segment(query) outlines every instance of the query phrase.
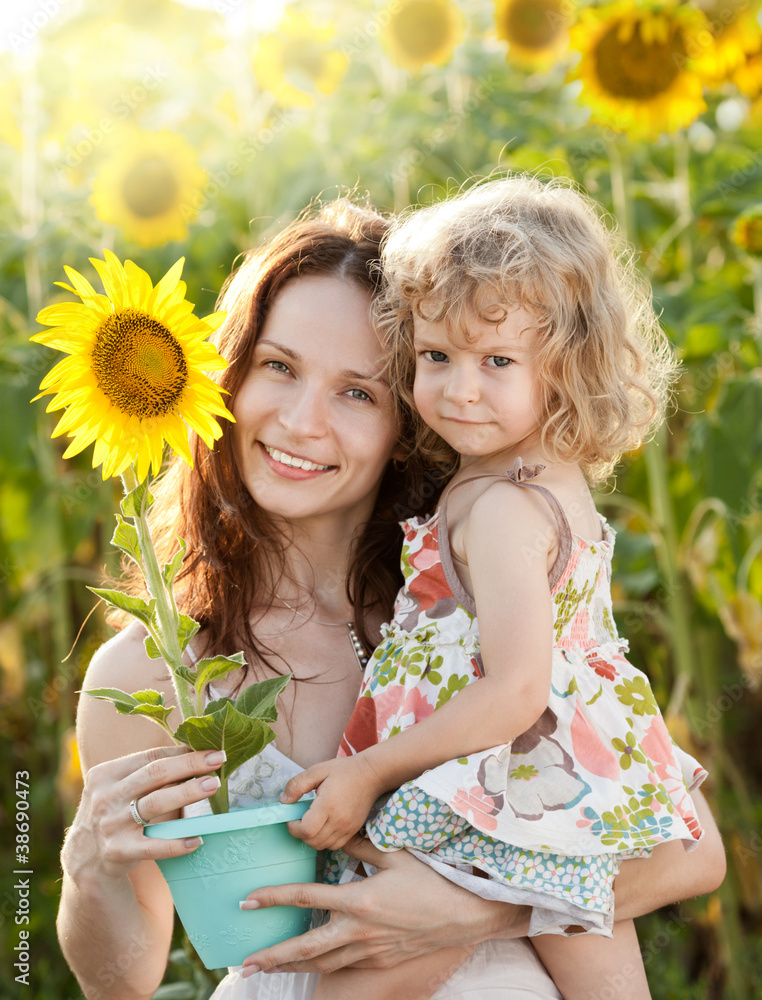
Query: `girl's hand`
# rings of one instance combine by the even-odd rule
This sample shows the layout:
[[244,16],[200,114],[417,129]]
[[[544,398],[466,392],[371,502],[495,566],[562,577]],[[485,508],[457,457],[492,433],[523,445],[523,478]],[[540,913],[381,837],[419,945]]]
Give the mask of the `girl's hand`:
[[382,853],[362,837],[355,837],[345,848],[354,857],[373,864],[380,870],[373,877],[345,885],[297,884],[265,888],[252,892],[242,904],[244,910],[279,904],[332,910],[329,923],[251,955],[244,961],[243,977],[261,970],[330,973],[344,967],[387,969],[407,960],[447,947],[475,944],[492,936],[521,937],[527,933],[529,909],[485,900],[453,884],[405,851]]
[[154,748],[95,765],[87,773],[81,802],[73,824],[68,833],[61,856],[64,866],[73,874],[84,865],[89,873],[117,881],[144,861],[191,854],[203,841],[197,837],[186,840],[163,840],[145,837],[143,831],[131,814],[130,803],[134,802],[140,816],[147,822],[171,818],[184,806],[211,796],[219,786],[219,778],[211,774],[225,759],[224,752],[189,752],[184,746]]
[[341,848],[361,828],[380,792],[377,779],[361,755],[335,759],[313,766],[293,777],[287,784],[281,798],[281,802],[295,802],[310,790],[316,790],[316,796],[306,814],[301,819],[288,823],[290,833],[318,850]]

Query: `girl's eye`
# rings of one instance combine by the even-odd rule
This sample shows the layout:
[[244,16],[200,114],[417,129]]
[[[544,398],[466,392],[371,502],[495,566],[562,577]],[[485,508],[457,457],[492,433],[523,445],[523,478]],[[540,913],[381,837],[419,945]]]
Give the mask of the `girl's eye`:
[[502,368],[510,366],[513,362],[511,359],[503,357],[497,356],[491,356],[488,360],[489,366],[494,367]]
[[372,401],[371,396],[366,392],[358,388],[348,390],[348,394],[354,399],[362,401]]
[[423,354],[426,359],[435,363],[442,363],[447,361],[448,359],[446,354],[442,352],[434,350],[424,351]]
[[284,362],[275,360],[265,362],[265,365],[276,371],[281,372],[289,372],[288,366]]

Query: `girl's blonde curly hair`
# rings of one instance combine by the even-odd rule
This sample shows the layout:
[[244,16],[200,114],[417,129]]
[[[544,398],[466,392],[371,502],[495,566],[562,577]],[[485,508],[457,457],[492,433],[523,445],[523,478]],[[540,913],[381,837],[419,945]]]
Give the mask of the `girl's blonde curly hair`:
[[[450,199],[405,215],[396,222],[385,241],[382,258],[386,286],[375,304],[376,319],[388,352],[392,383],[403,407],[415,413],[413,390],[415,370],[414,317],[444,323],[449,334],[469,338],[469,321],[474,315],[495,325],[495,305],[502,307],[502,316],[519,306],[535,314],[534,347],[540,393],[542,444],[549,459],[579,463],[593,483],[608,476],[623,453],[633,450],[661,424],[679,365],[653,311],[650,287],[636,270],[631,249],[604,222],[596,204],[563,181],[542,182],[532,176],[518,175],[480,183]],[[409,451],[442,468],[452,468],[457,457],[446,443],[415,415],[415,435]]]

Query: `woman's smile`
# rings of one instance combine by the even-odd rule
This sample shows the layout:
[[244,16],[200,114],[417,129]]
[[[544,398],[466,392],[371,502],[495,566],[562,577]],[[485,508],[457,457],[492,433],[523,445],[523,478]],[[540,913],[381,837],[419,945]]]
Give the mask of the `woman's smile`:
[[319,464],[308,459],[283,450],[278,449],[259,442],[265,454],[265,459],[269,467],[277,474],[293,480],[316,478],[335,469],[336,465],[326,464]]

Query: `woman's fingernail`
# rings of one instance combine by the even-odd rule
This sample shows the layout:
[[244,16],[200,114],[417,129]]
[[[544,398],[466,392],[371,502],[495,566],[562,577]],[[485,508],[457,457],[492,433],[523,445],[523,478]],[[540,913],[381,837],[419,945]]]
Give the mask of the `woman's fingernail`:
[[205,791],[213,791],[220,787],[220,780],[218,776],[214,775],[205,778],[200,781],[200,788]]
[[184,846],[188,849],[195,849],[203,844],[203,839],[200,837],[195,837],[184,840]]
[[225,762],[227,758],[226,753],[223,749],[218,751],[211,752],[205,756],[205,763],[211,766],[221,764]]
[[241,976],[245,978],[261,971],[259,966],[255,964],[248,965],[244,965],[242,969]]
[[253,910],[261,907],[260,901],[254,900],[247,900],[240,901],[239,906],[240,910]]

